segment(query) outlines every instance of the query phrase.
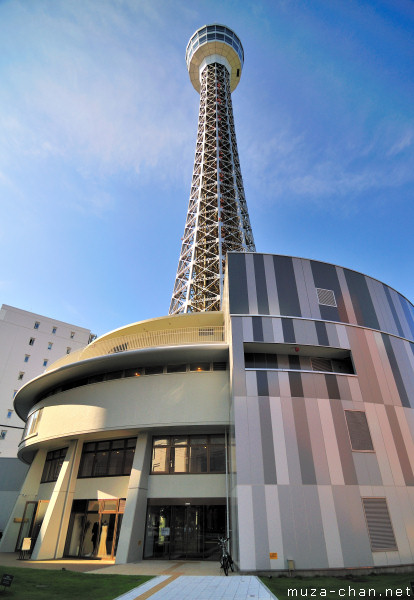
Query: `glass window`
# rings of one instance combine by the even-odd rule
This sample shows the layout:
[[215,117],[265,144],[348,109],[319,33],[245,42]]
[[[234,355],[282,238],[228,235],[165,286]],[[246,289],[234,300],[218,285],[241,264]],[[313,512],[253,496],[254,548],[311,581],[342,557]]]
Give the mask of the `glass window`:
[[31,337],[29,340],[29,345],[33,346],[35,342],[35,338]]
[[112,476],[129,475],[131,471],[137,438],[129,438],[125,439],[120,439],[85,443],[83,449],[78,478],[91,477],[99,477]]
[[66,350],[66,354],[70,354],[71,350],[71,347],[67,347]]
[[43,367],[46,367],[48,363],[48,359],[44,359],[43,362]]
[[34,324],[34,329],[38,329],[40,325],[40,324],[41,323],[36,321]]
[[56,334],[57,330],[57,327],[53,327],[52,330],[52,334]]
[[190,473],[207,473],[208,469],[208,464],[207,460],[208,458],[207,445],[202,445],[198,446],[193,444],[190,448],[190,467],[189,469]]
[[152,461],[152,473],[169,473],[169,448],[165,446],[153,446]]
[[23,380],[24,374],[24,372],[20,372],[19,371],[18,380]]
[[145,374],[147,375],[162,374],[163,372],[163,366],[153,366],[149,367],[146,367],[145,370]]
[[1,430],[0,433],[0,439],[5,439],[5,438],[7,434],[7,430]]
[[48,344],[48,350],[51,350],[53,346],[53,344],[54,343],[50,342]]
[[125,370],[125,377],[138,377],[142,375],[143,373],[143,369],[141,368],[132,368],[134,369],[129,369]]
[[167,373],[171,373],[184,372],[186,371],[186,364],[180,364],[178,365],[167,365]]
[[168,473],[225,473],[225,445],[224,434],[211,435],[175,436],[158,437],[153,438],[153,447],[151,472],[155,474]]
[[70,337],[72,340],[75,336],[75,332],[73,331],[72,332],[71,330]]
[[13,414],[14,410],[13,412],[13,409],[8,409],[7,414],[7,418],[11,418]]
[[200,372],[205,371],[209,371],[210,369],[210,363],[194,363],[190,364],[190,371]]
[[28,363],[27,362],[29,361],[30,355],[25,355],[24,362]]
[[62,449],[48,452],[47,455],[41,479],[41,483],[57,481],[65,456],[66,456],[67,448]]

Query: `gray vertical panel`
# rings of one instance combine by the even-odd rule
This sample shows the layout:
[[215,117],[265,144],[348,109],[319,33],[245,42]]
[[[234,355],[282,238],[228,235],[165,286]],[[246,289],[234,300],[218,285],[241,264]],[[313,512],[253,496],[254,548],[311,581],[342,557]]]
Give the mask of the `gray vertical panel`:
[[256,370],[257,388],[257,395],[260,396],[269,396],[269,389],[267,376],[267,372],[258,370],[257,372]]
[[288,372],[291,395],[293,397],[302,397],[304,396],[303,392],[303,388],[301,378],[301,374],[298,372]]
[[393,348],[403,382],[411,407],[414,408],[414,371],[408,353],[411,353],[411,349],[408,342],[406,342],[397,338],[390,337],[390,341]]
[[326,325],[324,322],[320,321],[316,321],[315,324],[318,342],[318,345],[327,346],[329,346],[329,341],[327,333]]
[[311,267],[315,284],[315,288],[319,288],[333,290],[336,297],[337,307],[335,307],[320,305],[320,311],[322,319],[336,321],[348,322],[348,318],[345,305],[342,299],[342,295],[337,273],[335,266],[331,264],[324,263],[317,261],[311,261]]
[[332,487],[341,543],[342,551],[344,559],[344,567],[360,567],[373,566],[373,561],[367,528],[363,512],[361,496],[358,486],[334,486]]
[[296,436],[298,444],[298,452],[301,471],[302,483],[307,485],[312,484],[316,484],[316,476],[309,430],[306,411],[305,400],[301,398],[292,398],[292,403],[296,432]]
[[233,396],[246,396],[246,388],[244,366],[243,332],[243,319],[239,317],[231,317],[231,340],[233,360]]
[[229,252],[227,256],[229,287],[229,295],[230,313],[235,314],[245,314],[249,312],[247,286],[247,279],[246,270],[245,255],[241,253],[233,253]]
[[354,310],[358,323],[357,324],[379,330],[379,323],[371,296],[367,284],[367,278],[363,275],[354,271],[343,269],[351,297]]
[[280,321],[282,321],[282,325],[284,341],[286,343],[296,343],[294,328],[292,319],[284,318]]
[[341,403],[331,403],[331,408],[337,441],[344,478],[344,482],[348,485],[354,485],[358,483],[357,480],[350,442],[343,408]]
[[273,440],[273,433],[269,398],[264,397],[259,399],[259,409],[261,429],[261,439],[264,469],[264,484],[277,484],[276,474],[275,451]]
[[274,397],[279,397],[280,395],[279,379],[278,374],[277,372],[268,371],[267,375],[268,375],[269,396]]
[[302,259],[302,268],[304,276],[304,280],[306,287],[307,295],[309,303],[310,309],[311,318],[316,319],[321,319],[320,307],[317,296],[315,292],[316,286],[314,280],[310,261],[306,259]]
[[314,322],[305,320],[294,319],[293,322],[295,338],[298,344],[317,345],[318,341]]
[[409,302],[403,296],[399,295],[399,300],[405,316],[408,326],[406,337],[410,339],[414,339],[414,306]]
[[329,399],[341,399],[339,388],[337,380],[338,379],[336,375],[330,374],[326,374],[325,376],[326,386],[327,384],[328,395]]
[[249,424],[246,398],[236,398],[234,400],[235,441],[236,447],[237,481],[238,485],[250,484],[250,480],[251,464],[250,466]]
[[328,565],[328,559],[325,539],[324,534],[320,503],[317,486],[309,486],[303,489],[304,494],[310,543],[312,548],[311,557],[311,568],[317,568],[321,565]]
[[257,398],[247,398],[247,405],[249,429],[249,435],[248,439],[250,450],[250,463],[251,467],[250,480],[251,484],[264,484],[263,460],[261,444],[259,442],[261,434],[259,408]]
[[262,318],[258,316],[254,316],[256,317],[252,317],[253,337],[254,341],[263,342],[263,335]]
[[267,288],[267,292],[269,305],[269,310],[270,314],[275,315],[279,315],[280,313],[279,302],[274,268],[273,257],[270,255],[264,255],[264,265]]
[[262,317],[262,319],[263,341],[267,343],[274,343],[273,323],[271,318]]
[[348,317],[348,322],[353,324],[357,324],[356,316],[353,308],[352,301],[348,286],[346,280],[343,268],[337,266],[336,269],[337,274],[343,300],[344,304]]
[[318,398],[325,399],[329,398],[329,397],[327,389],[325,376],[322,374],[316,374],[316,372],[313,376],[315,385],[316,393],[316,397]]
[[301,471],[298,452],[298,442],[296,436],[296,431],[291,399],[281,398],[281,402],[283,425],[285,437],[287,458],[289,473],[289,480],[292,485],[297,485],[302,483]]
[[381,335],[391,368],[398,391],[402,405],[408,408],[412,407],[411,406],[410,401],[404,383],[403,377],[402,377],[398,362],[395,355],[394,348],[392,342],[392,338],[386,334],[381,334]]
[[383,304],[384,302],[384,312],[386,316],[386,327],[383,327],[384,331],[393,332],[393,323],[395,326],[397,331],[400,336],[404,337],[404,332],[399,318],[397,312],[393,299],[391,295],[390,290],[385,284],[382,284],[383,293],[384,297]]
[[394,441],[405,482],[407,486],[414,486],[414,477],[407,451],[401,431],[398,419],[395,413],[395,407],[387,404],[386,410]]
[[328,345],[336,348],[340,347],[339,339],[336,325],[331,323],[327,323],[326,325],[326,329],[329,342],[329,344]]
[[308,297],[308,292],[306,287],[302,265],[302,260],[297,258],[293,258],[292,261],[296,282],[296,288],[297,286],[300,308],[302,317],[311,317],[311,312],[310,305]]
[[255,546],[256,568],[258,570],[268,570],[270,566],[269,561],[268,521],[264,486],[252,486],[253,515],[260,515],[260,518],[254,518],[254,536]]
[[331,482],[323,433],[320,413],[318,403],[310,401],[306,397],[306,409],[308,421],[309,431],[311,441],[313,458],[315,470],[316,482],[319,485],[330,485]]
[[383,403],[384,401],[381,388],[380,388],[374,366],[372,361],[371,352],[366,337],[367,334],[372,335],[371,332],[367,332],[362,329],[352,327],[348,329],[348,334],[351,345],[352,355],[361,390],[363,400],[366,402]]
[[[384,304],[385,299],[382,285],[379,281],[366,277],[367,284],[369,292],[373,301],[378,320],[379,325],[379,329],[395,333],[397,332],[395,324],[387,319],[389,312]],[[391,326],[393,328],[391,330],[387,327]]]
[[292,257],[281,256],[277,255],[273,257],[276,281],[278,291],[280,311],[282,315],[291,316],[301,316],[300,305],[292,261]]
[[254,254],[246,254],[246,268],[247,286],[247,290],[249,306],[249,314],[258,314],[257,298],[256,287],[255,275],[254,264]]
[[353,452],[353,457],[359,485],[378,486],[383,485],[381,474],[379,469],[377,457],[375,453],[365,452]]
[[257,297],[257,305],[259,314],[269,314],[269,306],[266,282],[265,272],[263,259],[263,255],[255,253],[253,256],[253,260],[255,272],[256,291]]
[[306,515],[306,508],[305,499],[303,495],[303,487],[283,486],[278,486],[282,529],[283,545],[286,559],[294,559],[296,564],[301,566],[301,568],[310,568],[311,562],[311,557],[313,549],[309,535],[308,525]]

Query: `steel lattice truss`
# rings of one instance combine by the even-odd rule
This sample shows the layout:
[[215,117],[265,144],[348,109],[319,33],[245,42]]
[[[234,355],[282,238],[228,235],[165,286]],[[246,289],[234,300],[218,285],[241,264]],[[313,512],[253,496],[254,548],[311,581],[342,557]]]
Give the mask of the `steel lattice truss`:
[[256,251],[245,197],[238,154],[232,107],[229,75],[226,66],[215,63],[205,66],[201,78],[200,105],[196,149],[189,205],[174,289],[169,314],[189,312],[221,310],[221,304],[226,255],[228,251]]

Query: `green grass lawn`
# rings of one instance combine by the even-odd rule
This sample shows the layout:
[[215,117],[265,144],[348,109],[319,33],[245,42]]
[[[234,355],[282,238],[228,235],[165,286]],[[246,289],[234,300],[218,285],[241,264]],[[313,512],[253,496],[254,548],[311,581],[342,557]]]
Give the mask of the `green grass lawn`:
[[91,600],[112,600],[152,578],[148,576],[110,575],[88,574],[70,571],[9,567],[0,566],[0,576],[6,573],[14,576],[11,588],[4,588],[0,586],[0,600]]
[[[339,600],[343,598],[389,598],[409,598],[414,599],[409,582],[414,581],[414,572],[405,574],[393,574],[350,576],[342,577],[261,577],[262,582],[266,585],[279,600],[287,600],[293,598],[323,598]],[[407,596],[407,586],[409,590]]]

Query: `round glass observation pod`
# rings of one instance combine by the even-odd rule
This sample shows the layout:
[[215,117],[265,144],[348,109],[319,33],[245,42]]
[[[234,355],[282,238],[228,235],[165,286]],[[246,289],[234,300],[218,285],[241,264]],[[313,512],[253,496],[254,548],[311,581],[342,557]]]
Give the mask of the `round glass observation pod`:
[[244,59],[244,51],[240,40],[236,34],[226,26],[217,24],[203,26],[197,30],[190,39],[186,49],[186,61],[191,81],[195,89],[200,93],[200,67],[204,66],[206,59],[211,63],[217,55],[217,61],[226,65],[230,72],[230,86],[232,92],[236,88],[240,80]]

